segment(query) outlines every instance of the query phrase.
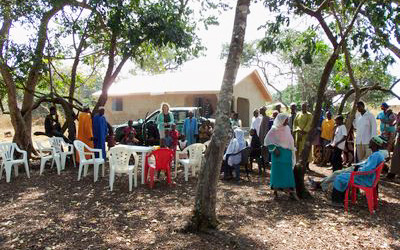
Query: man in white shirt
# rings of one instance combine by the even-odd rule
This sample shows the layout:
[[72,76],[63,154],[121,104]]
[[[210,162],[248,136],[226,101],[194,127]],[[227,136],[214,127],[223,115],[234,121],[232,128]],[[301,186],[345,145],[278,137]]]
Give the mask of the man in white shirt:
[[330,145],[334,148],[332,155],[331,161],[333,172],[334,172],[343,168],[342,158],[341,156],[344,149],[347,136],[347,130],[345,126],[346,125],[343,125],[344,118],[340,115],[335,118],[335,120],[336,128],[334,133],[334,137]]
[[377,135],[377,125],[375,117],[369,112],[365,108],[365,104],[361,101],[357,103],[357,110],[358,112],[354,121],[353,125],[356,131],[356,152],[357,162],[360,162],[368,158],[371,153],[369,146],[369,142],[371,138]]
[[260,127],[262,119],[262,116],[259,115],[259,110],[257,109],[256,108],[253,112],[253,116],[252,120],[251,129],[255,129],[257,134],[258,137],[259,135]]

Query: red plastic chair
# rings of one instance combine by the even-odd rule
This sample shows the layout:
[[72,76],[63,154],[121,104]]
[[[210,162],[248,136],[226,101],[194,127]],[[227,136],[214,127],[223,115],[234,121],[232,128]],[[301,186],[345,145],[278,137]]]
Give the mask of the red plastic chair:
[[[360,189],[364,190],[366,194],[368,205],[369,210],[372,215],[376,209],[377,211],[378,201],[378,193],[377,186],[380,179],[380,175],[382,170],[384,166],[384,162],[381,162],[376,169],[370,171],[364,172],[354,171],[351,173],[350,180],[348,187],[346,191],[345,200],[345,210],[347,213],[348,209],[348,197],[350,189],[351,191],[351,199],[353,204],[357,203],[356,202],[357,192],[356,193],[357,188]],[[373,174],[374,172],[376,175],[374,182],[372,186],[373,187],[365,187],[354,183],[354,177],[356,176],[367,175]]]
[[[145,179],[146,183],[149,183],[150,188],[154,188],[154,175],[155,171],[163,171],[166,173],[167,179],[167,183],[170,184],[172,183],[171,178],[171,170],[170,166],[174,156],[173,154],[173,150],[171,150],[167,148],[161,148],[159,149],[154,151],[150,154],[146,156],[145,169]],[[150,166],[149,162],[149,158],[152,156],[156,157],[155,158],[155,168]],[[150,175],[150,184],[148,181],[148,175]]]

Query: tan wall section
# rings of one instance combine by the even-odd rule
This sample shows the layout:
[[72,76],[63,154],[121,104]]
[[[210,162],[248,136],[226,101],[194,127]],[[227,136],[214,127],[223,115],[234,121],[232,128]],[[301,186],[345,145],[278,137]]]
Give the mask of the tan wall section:
[[[157,109],[159,109],[162,102],[167,102],[173,107],[194,106],[196,98],[200,97],[204,99],[209,99],[213,106],[215,114],[216,108],[217,96],[214,94],[169,94],[165,95],[131,95],[123,96],[123,111],[112,111],[112,99],[116,97],[109,97],[105,107],[106,111],[105,115],[110,124],[114,125],[126,122],[130,119],[136,120],[145,117],[146,112],[150,113]],[[259,87],[254,83],[254,79],[251,77],[247,77],[234,86],[234,90],[233,94],[234,98],[234,110],[238,111],[236,106],[238,97],[248,99],[249,103],[249,121],[251,121],[253,110],[266,104],[267,101],[264,95],[260,91]]]
[[[234,87],[233,95],[235,96],[235,111],[237,111],[236,107],[237,99],[238,97],[243,98],[245,98],[249,100],[249,121],[251,121],[253,112],[254,109],[259,108],[264,105],[266,105],[267,101],[260,91],[256,84],[254,83],[250,77],[247,77],[237,84]],[[239,113],[239,117],[240,119],[240,115]]]
[[140,119],[144,119],[147,111],[149,114],[157,109],[159,109],[162,102],[166,102],[173,106],[185,106],[185,103],[184,103],[186,95],[158,95],[154,96],[146,95],[130,95],[128,96],[123,96],[123,111],[112,111],[112,99],[116,97],[109,97],[105,106],[106,111],[105,115],[108,121],[113,125],[123,123],[130,119],[135,120]]
[[108,122],[113,125],[120,124],[126,122],[130,119],[135,120],[140,119],[144,119],[146,112],[151,113],[157,109],[159,109],[162,102],[166,102],[170,104],[171,107],[183,107],[185,106],[190,107],[195,105],[195,97],[209,98],[215,110],[216,104],[216,95],[210,94],[169,94],[167,95],[133,95],[123,96],[123,111],[112,111],[112,101],[114,97],[109,97],[105,106],[105,115]]

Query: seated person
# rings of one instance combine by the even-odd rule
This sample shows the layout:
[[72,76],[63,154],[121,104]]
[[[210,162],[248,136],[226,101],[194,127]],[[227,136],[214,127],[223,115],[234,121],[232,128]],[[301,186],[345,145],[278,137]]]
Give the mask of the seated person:
[[146,134],[146,145],[157,145],[159,142],[159,133],[156,124],[152,121],[150,121],[146,126],[147,133]]
[[[325,192],[331,193],[333,188],[333,183],[335,179],[335,177],[343,173],[349,172],[356,171],[359,167],[367,162],[367,159],[363,161],[346,168],[338,171],[333,172],[332,174],[324,178],[320,181],[318,181],[314,180],[309,177],[309,181],[311,184],[313,189],[315,190],[320,189]],[[384,149],[378,151],[383,155],[385,160],[388,161],[389,159],[389,154],[388,150]]]
[[179,142],[179,147],[180,151],[182,151],[186,148],[187,144],[187,141],[185,135],[181,134],[180,137],[179,141],[178,144]]
[[199,128],[199,142],[202,143],[206,142],[206,141],[210,140],[212,134],[212,130],[210,121],[208,120],[204,121],[203,122]]
[[135,137],[136,133],[135,133],[131,131],[128,136],[123,138],[121,142],[121,144],[130,145],[137,145],[139,142],[140,141],[136,138]]
[[72,142],[63,134],[61,126],[58,119],[57,111],[55,106],[51,106],[53,107],[50,107],[50,111],[48,115],[45,118],[44,124],[45,130],[45,135],[49,137],[53,137],[53,136],[57,137],[61,137],[63,138],[65,142],[70,143]]
[[128,121],[128,126],[123,129],[124,138],[128,137],[131,134],[129,133],[134,133],[134,134],[136,138],[136,133],[137,135],[135,128],[133,128],[133,121],[131,120]]
[[232,168],[235,172],[235,177],[236,181],[240,181],[240,170],[241,154],[237,154],[246,147],[246,143],[244,139],[244,132],[240,128],[236,128],[234,131],[234,138],[232,138],[228,146],[223,158],[225,162],[224,167],[224,179],[227,179],[231,176]]
[[[384,161],[384,156],[379,150],[384,144],[384,140],[378,136],[374,136],[370,141],[369,146],[372,152],[372,153],[368,158],[366,162],[362,164],[355,168],[355,170],[361,172],[365,172],[370,171],[376,169],[379,164]],[[348,187],[348,182],[349,184],[351,172],[345,172],[340,174],[335,177],[334,182],[332,194],[332,204],[335,205],[342,206],[345,196],[345,192]],[[375,173],[370,175],[358,176],[355,177],[354,182],[359,185],[366,186],[372,186],[375,179]]]

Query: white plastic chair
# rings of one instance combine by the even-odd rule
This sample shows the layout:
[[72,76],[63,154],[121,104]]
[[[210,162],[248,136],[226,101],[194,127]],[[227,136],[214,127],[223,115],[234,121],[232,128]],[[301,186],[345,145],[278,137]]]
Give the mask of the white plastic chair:
[[[123,146],[115,146],[110,149],[110,156],[109,160],[110,166],[110,173],[109,180],[110,190],[113,191],[113,186],[115,179],[115,174],[129,174],[129,191],[132,191],[132,174],[134,179],[134,186],[137,187],[137,171],[139,160],[138,155],[134,152]],[[134,165],[129,165],[129,161],[132,154],[133,155],[134,161]]]
[[[79,181],[81,177],[83,168],[84,168],[84,172],[83,174],[84,178],[87,174],[89,164],[94,166],[94,182],[96,182],[98,178],[98,174],[99,166],[102,165],[102,175],[104,178],[105,172],[105,161],[103,158],[101,149],[95,149],[91,148],[87,145],[81,141],[77,140],[74,141],[74,146],[77,151],[78,151],[79,155],[79,160],[78,181]],[[85,155],[91,155],[91,159],[86,159]],[[95,153],[99,154],[99,158],[95,158]],[[86,149],[87,151],[84,150]]]
[[192,176],[195,176],[197,171],[201,167],[202,155],[206,148],[205,144],[200,143],[197,143],[190,145],[183,150],[182,153],[189,154],[189,158],[187,159],[179,159],[179,163],[183,165],[184,166],[185,180],[186,181],[188,181],[188,175],[189,167],[193,168],[192,169]]
[[[20,149],[16,143],[0,143],[0,153],[2,160],[0,171],[0,180],[2,177],[3,169],[5,169],[6,175],[6,182],[9,183],[11,178],[12,167],[14,166],[15,176],[18,176],[18,166],[22,164],[24,164],[25,170],[28,178],[30,178],[29,166],[28,163],[27,156],[27,152],[23,150]],[[22,158],[18,159],[15,159],[14,156],[15,151],[16,151],[22,154]]]
[[36,144],[41,161],[40,166],[40,170],[39,175],[42,175],[43,172],[47,161],[52,160],[51,165],[52,168],[53,166],[55,161],[57,170],[57,174],[60,175],[61,169],[60,157],[60,152],[55,148],[49,147],[45,147],[42,143],[37,141]]
[[62,169],[65,169],[66,159],[67,156],[71,156],[74,166],[76,166],[76,164],[74,154],[74,147],[72,144],[68,143],[66,143],[62,137],[50,137],[49,140],[51,146],[56,148],[56,150],[60,152],[61,160],[61,165]]

